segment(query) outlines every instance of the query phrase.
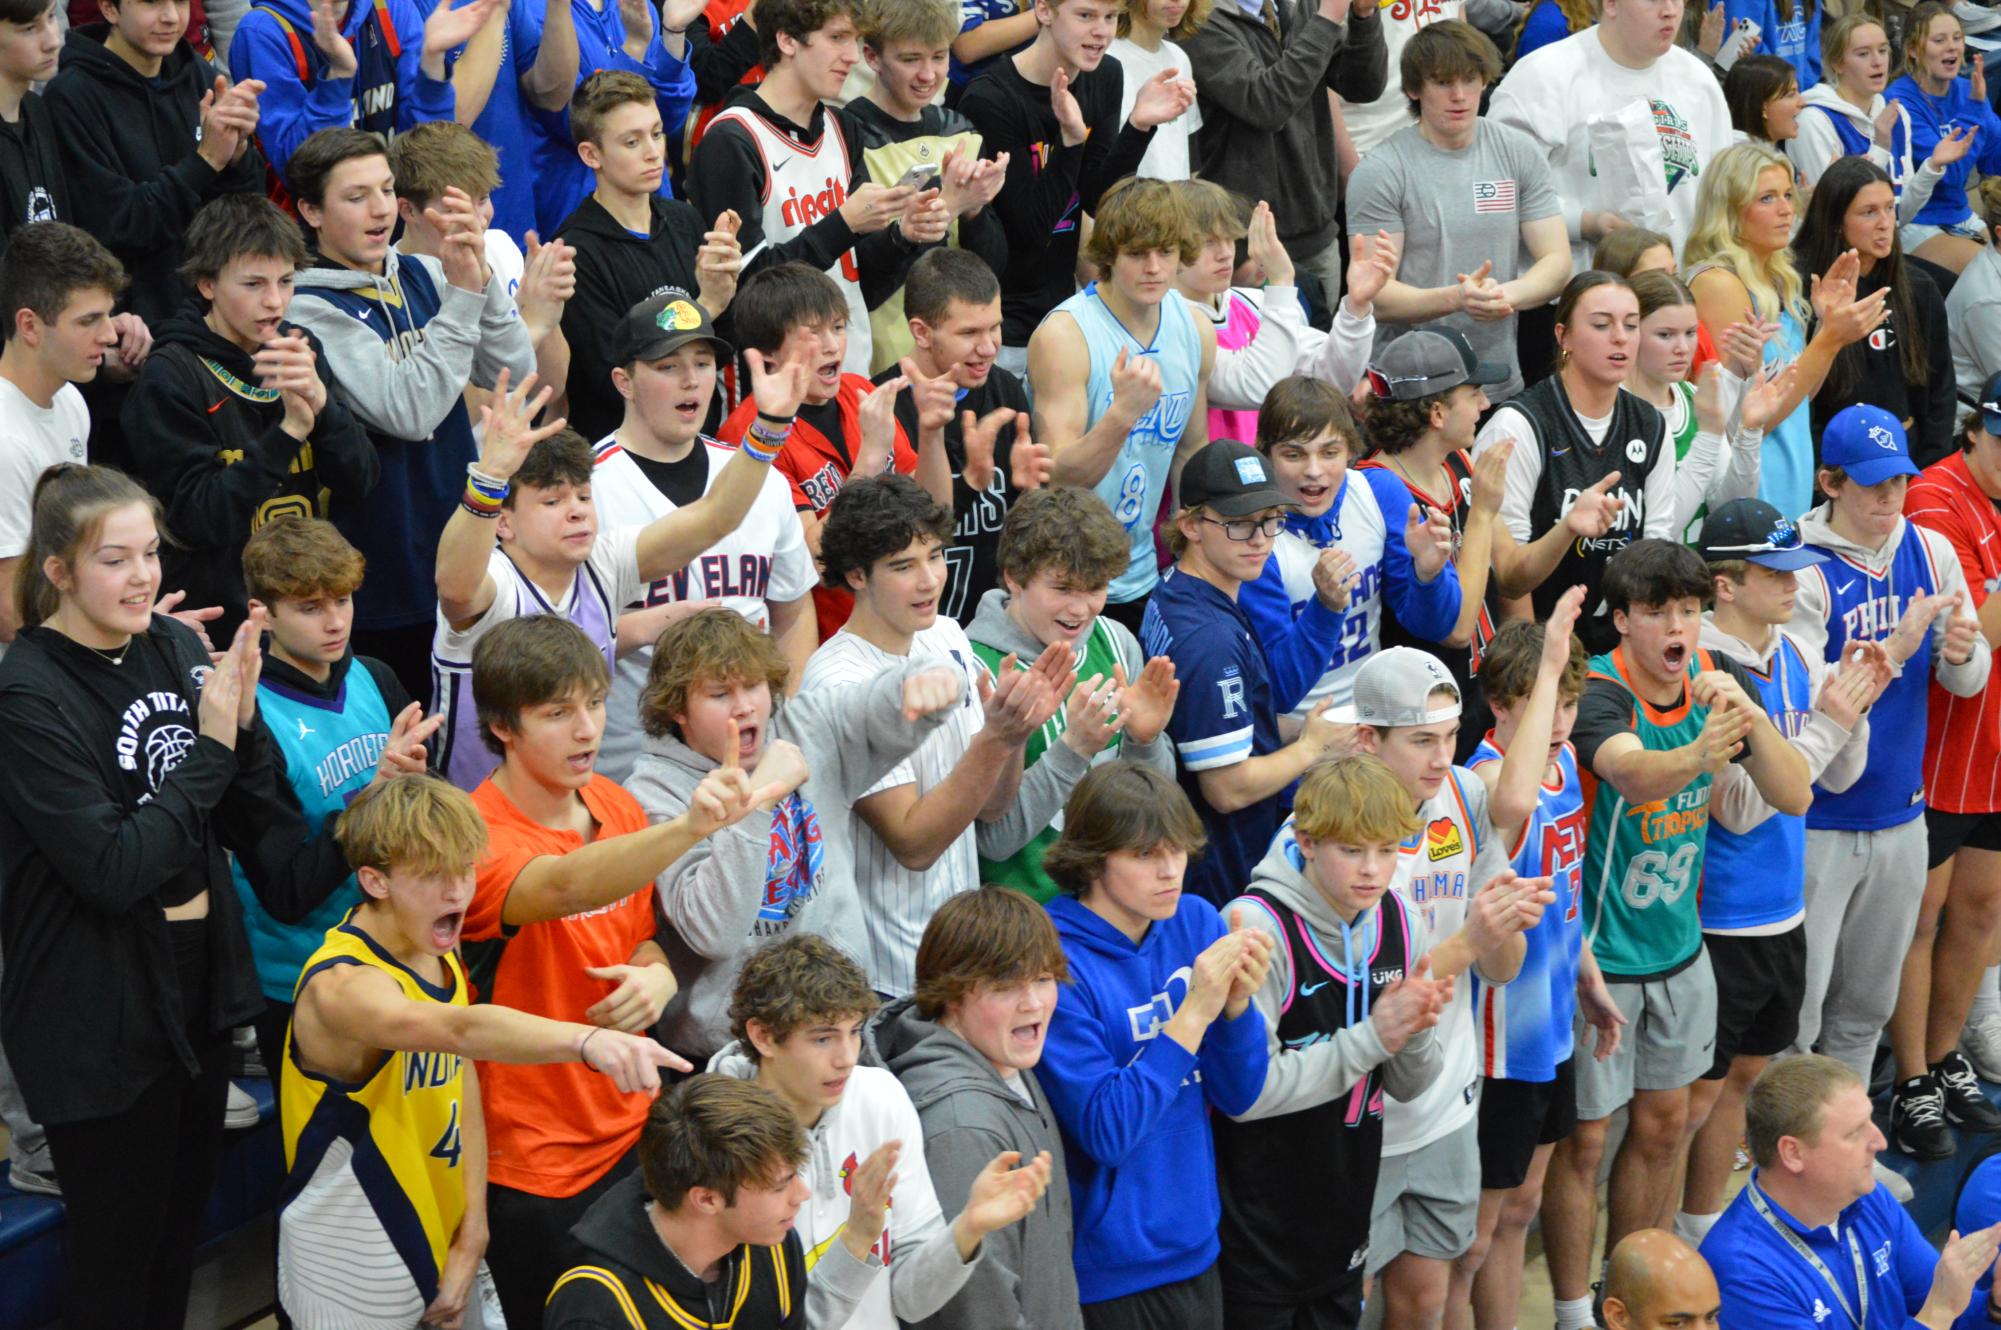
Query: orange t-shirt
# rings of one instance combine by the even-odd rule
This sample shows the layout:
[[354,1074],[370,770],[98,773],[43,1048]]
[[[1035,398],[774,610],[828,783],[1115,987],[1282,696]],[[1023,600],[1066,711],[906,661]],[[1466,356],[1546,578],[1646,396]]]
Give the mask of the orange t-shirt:
[[[636,947],[656,935],[651,882],[616,903],[573,916],[507,929],[502,923],[502,907],[518,874],[533,858],[570,853],[585,844],[579,835],[533,822],[488,778],[471,795],[488,827],[489,850],[478,866],[475,895],[463,926],[464,941],[504,947],[482,999],[557,1020],[586,1023],[585,1012],[616,986],[585,975],[585,968],[627,963]],[[621,1093],[610,1079],[576,1062],[530,1066],[478,1063],[489,1151],[488,1176],[495,1183],[541,1196],[571,1197],[593,1183],[636,1143],[650,1107],[650,1095]],[[597,823],[599,839],[642,831],[649,821],[637,801],[612,780],[599,775],[580,794]]]

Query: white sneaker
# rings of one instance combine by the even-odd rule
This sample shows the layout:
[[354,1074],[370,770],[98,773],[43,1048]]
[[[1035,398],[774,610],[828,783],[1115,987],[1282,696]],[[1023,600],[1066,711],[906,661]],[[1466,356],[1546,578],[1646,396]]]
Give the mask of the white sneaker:
[[258,1125],[260,1114],[258,1102],[232,1081],[229,1087],[224,1119],[226,1129],[246,1129]]
[[1874,1176],[1877,1182],[1892,1194],[1899,1203],[1907,1204],[1911,1202],[1914,1196],[1914,1190],[1911,1183],[1900,1174],[1886,1166],[1879,1159],[1873,1163]]
[[55,1197],[61,1196],[60,1186],[52,1168],[34,1169],[16,1162],[9,1170],[8,1180],[17,1192]]
[[1989,1016],[1969,1021],[1962,1031],[1960,1045],[1977,1076],[1983,1080],[2001,1083],[2001,1017]]

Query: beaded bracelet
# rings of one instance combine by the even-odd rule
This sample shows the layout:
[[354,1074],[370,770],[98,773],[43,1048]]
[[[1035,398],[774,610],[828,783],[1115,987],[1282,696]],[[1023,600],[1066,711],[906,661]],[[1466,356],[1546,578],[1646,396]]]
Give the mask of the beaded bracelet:
[[763,464],[771,464],[776,458],[788,439],[791,427],[789,422],[782,428],[773,430],[765,427],[761,418],[751,421],[740,447],[755,460]]

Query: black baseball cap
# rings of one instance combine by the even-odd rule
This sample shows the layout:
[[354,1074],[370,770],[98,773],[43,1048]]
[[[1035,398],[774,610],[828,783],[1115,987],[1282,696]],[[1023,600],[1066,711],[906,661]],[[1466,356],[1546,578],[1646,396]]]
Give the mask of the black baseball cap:
[[1240,518],[1271,508],[1296,506],[1274,484],[1267,459],[1245,443],[1224,439],[1210,442],[1189,459],[1182,471],[1180,481],[1180,502],[1187,507],[1206,506],[1224,518]]
[[1433,396],[1465,383],[1484,386],[1506,382],[1510,375],[1506,365],[1481,361],[1462,332],[1442,325],[1407,332],[1388,344],[1367,371],[1373,392],[1379,397],[1405,402]]
[[693,341],[706,340],[713,344],[720,360],[734,359],[734,347],[717,335],[712,319],[698,302],[681,288],[671,287],[634,306],[617,324],[611,340],[611,362],[618,367],[658,359]]
[[1795,571],[1828,562],[1828,556],[1803,544],[1799,526],[1772,505],[1751,496],[1728,501],[1711,511],[1705,519],[1697,551],[1706,563],[1742,560],[1780,571]]
[[1983,424],[1988,433],[2001,436],[2001,373],[1997,373],[1988,380],[1980,399],[1978,406],[1983,418]]

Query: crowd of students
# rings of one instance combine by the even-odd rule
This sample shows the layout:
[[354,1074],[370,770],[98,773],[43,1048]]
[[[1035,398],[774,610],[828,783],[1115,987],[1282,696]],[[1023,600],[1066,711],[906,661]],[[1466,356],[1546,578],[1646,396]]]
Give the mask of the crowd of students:
[[[1287,1327],[1516,1330],[1528,1229],[1540,1221],[1558,1330],[1649,1325],[1985,1325],[2001,1222],[2001,1162],[1974,1170],[1942,1254],[1903,1213],[1880,1133],[1920,1160],[2001,1125],[1979,1081],[2001,1076],[2001,598],[2001,191],[2001,132],[1961,4],[1822,11],[1820,2],[1413,0],[663,0],[280,0],[270,5],[0,0],[0,1088],[15,1188],[64,1200],[63,1325],[180,1327],[226,1125],[253,1122],[246,1058],[276,1081],[287,1175],[277,1215],[276,1304],[296,1327]],[[1757,1170],[1726,1207],[1740,1147]]]

